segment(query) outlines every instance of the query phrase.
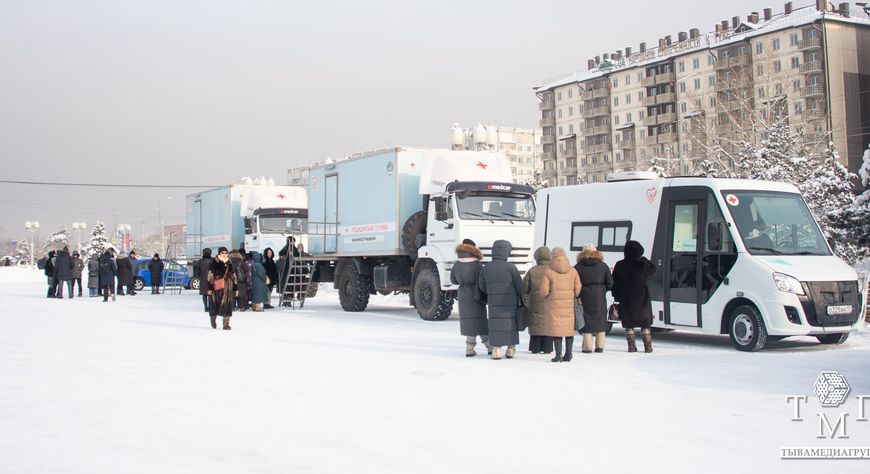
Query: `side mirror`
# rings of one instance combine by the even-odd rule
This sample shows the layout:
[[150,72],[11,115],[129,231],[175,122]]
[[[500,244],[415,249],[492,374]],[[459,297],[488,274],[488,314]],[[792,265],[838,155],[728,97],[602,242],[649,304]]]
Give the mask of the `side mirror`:
[[708,224],[707,229],[707,236],[708,248],[712,251],[722,251],[722,224],[718,222],[713,222]]
[[447,201],[443,198],[438,198],[434,200],[435,204],[435,220],[440,221],[447,220],[448,214],[446,209],[446,205]]
[[245,219],[244,217],[245,235],[249,235],[253,233],[253,225],[252,218],[248,217],[246,217]]

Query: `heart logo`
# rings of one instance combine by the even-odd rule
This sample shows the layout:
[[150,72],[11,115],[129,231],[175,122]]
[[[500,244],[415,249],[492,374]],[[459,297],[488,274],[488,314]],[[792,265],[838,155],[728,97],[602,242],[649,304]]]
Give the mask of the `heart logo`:
[[657,188],[653,187],[646,189],[646,200],[650,203],[654,202],[656,198],[657,194]]

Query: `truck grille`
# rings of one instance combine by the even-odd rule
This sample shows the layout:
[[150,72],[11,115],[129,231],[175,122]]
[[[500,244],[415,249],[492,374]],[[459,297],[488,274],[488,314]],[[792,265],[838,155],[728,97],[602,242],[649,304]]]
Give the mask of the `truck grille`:
[[[860,315],[861,303],[857,282],[853,281],[842,281],[838,282],[801,282],[806,295],[799,297],[803,309],[807,317],[808,323],[813,326],[846,326],[854,324]],[[829,307],[840,308],[851,305],[851,311],[829,311]]]

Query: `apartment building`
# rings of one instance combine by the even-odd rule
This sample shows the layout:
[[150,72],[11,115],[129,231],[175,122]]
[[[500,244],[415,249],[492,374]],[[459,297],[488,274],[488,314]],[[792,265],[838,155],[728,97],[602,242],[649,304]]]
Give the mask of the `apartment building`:
[[[533,181],[535,173],[543,169],[542,152],[542,130],[491,125],[485,126],[479,124],[474,127],[479,128],[478,135],[482,141],[479,145],[490,151],[503,153],[510,160],[513,182],[523,184]],[[465,142],[464,146],[468,149],[479,149],[474,142],[474,129],[469,129],[462,130]]]
[[842,3],[837,6],[821,0],[812,5],[795,9],[791,2],[785,4],[783,12],[775,15],[771,8],[717,23],[710,34],[701,34],[697,28],[659,39],[654,49],[641,42],[636,52],[631,46],[587,60],[587,70],[552,79],[535,88],[541,113],[543,173],[552,186],[601,181],[609,171],[648,169],[653,163],[665,166],[674,174],[692,174],[707,160],[731,166],[741,140],[762,138],[769,123],[783,119],[811,148],[821,152],[832,141],[844,162],[853,172],[860,166],[862,154],[870,139],[870,17],[858,6]]

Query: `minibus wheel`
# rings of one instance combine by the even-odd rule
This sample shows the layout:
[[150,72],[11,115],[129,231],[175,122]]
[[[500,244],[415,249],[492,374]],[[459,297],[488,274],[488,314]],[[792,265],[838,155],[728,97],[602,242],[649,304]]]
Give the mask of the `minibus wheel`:
[[850,333],[846,332],[844,333],[840,333],[820,335],[815,336],[821,344],[841,344],[845,342],[848,338]]
[[753,352],[761,350],[766,344],[768,337],[765,325],[759,312],[754,306],[746,305],[739,305],[731,313],[729,320],[729,335],[733,345],[737,350],[749,352]]

